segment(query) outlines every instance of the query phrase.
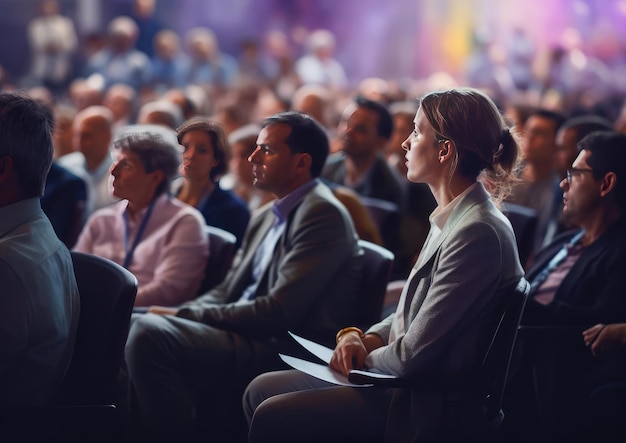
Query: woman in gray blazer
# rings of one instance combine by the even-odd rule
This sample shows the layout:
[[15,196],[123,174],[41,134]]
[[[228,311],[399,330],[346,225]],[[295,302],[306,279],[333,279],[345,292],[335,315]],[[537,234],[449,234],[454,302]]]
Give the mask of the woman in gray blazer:
[[[511,180],[518,157],[517,143],[493,102],[480,91],[465,88],[431,93],[421,98],[412,133],[404,142],[409,181],[428,183],[438,205],[430,217],[430,233],[408,278],[395,313],[364,332],[351,326],[337,333],[337,344],[330,364],[331,368],[346,375],[354,368],[365,368],[384,373],[416,378],[438,376],[460,379],[475,372],[488,345],[499,304],[523,276],[512,228],[492,200],[500,200]],[[251,426],[249,441],[417,441],[421,442],[442,441],[452,425],[458,433],[470,429],[478,439],[488,424],[482,415],[482,398],[464,394],[427,393],[403,390],[335,386],[296,371],[281,371],[258,376],[247,388],[243,402]]]

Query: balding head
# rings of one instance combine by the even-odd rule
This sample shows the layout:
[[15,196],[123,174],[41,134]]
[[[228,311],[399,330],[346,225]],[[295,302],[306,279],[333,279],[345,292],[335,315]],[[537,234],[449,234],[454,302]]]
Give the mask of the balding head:
[[109,148],[112,136],[112,128],[114,117],[110,109],[103,106],[91,106],[78,113],[75,119],[73,128],[74,132],[73,139],[73,144],[74,150],[82,152],[85,157],[88,170],[95,170],[109,153]]

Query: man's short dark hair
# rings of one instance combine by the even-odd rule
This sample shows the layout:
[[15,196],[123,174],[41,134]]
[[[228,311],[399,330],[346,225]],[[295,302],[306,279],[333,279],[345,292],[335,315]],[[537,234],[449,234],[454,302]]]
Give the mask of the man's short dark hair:
[[557,112],[542,108],[533,110],[530,114],[529,117],[535,116],[553,121],[555,126],[555,134],[565,122],[565,117]]
[[582,115],[573,117],[565,121],[560,129],[566,130],[571,129],[574,133],[576,142],[578,142],[591,133],[597,131],[612,131],[613,128],[610,122],[606,119],[597,115]]
[[579,143],[579,149],[588,151],[591,153],[587,161],[589,167],[593,170],[593,174],[596,179],[601,179],[607,172],[613,172],[617,177],[615,188],[615,199],[622,213],[626,210],[626,134],[619,133],[614,131],[596,131],[583,138]]
[[17,174],[20,188],[25,197],[30,198],[43,196],[47,175],[51,165],[53,154],[52,139],[51,135],[53,128],[53,117],[50,109],[25,96],[11,93],[2,93],[0,97],[0,157],[7,156],[12,158],[14,167]]
[[378,123],[377,132],[379,136],[389,139],[393,131],[393,120],[391,114],[387,108],[387,107],[377,101],[371,100],[361,96],[354,97],[354,103],[358,106],[374,111],[378,116]]
[[308,153],[312,159],[310,171],[312,177],[319,177],[324,166],[330,150],[328,137],[324,129],[311,117],[303,113],[294,111],[289,111],[276,114],[265,119],[262,124],[262,129],[273,124],[283,124],[289,126],[291,130],[285,142],[290,148],[292,153]]

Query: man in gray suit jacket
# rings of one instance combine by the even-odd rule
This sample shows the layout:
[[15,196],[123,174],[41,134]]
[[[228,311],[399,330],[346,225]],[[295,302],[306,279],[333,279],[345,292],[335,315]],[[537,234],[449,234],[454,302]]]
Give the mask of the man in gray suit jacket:
[[282,367],[276,354],[290,344],[286,331],[291,330],[316,340],[332,342],[337,329],[354,318],[362,255],[350,216],[328,188],[317,179],[328,155],[328,140],[323,130],[313,119],[300,113],[290,112],[276,115],[266,120],[257,140],[257,147],[250,157],[255,177],[255,185],[276,195],[277,201],[262,208],[251,221],[241,247],[225,280],[205,295],[174,310],[154,306],[147,314],[133,318],[126,349],[126,360],[132,388],[143,430],[153,440],[184,440],[192,435],[193,420],[197,413],[198,400],[207,399],[211,404],[211,414],[203,414],[202,425],[210,424],[211,438],[217,438],[226,423],[232,423],[241,411],[233,410],[232,405],[240,405],[241,392],[249,380],[263,371]]

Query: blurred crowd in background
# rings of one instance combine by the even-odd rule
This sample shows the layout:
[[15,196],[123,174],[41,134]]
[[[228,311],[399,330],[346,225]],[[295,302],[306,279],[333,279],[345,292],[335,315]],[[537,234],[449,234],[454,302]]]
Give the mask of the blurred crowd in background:
[[319,84],[332,92],[328,110],[331,120],[345,106],[342,100],[366,89],[387,103],[416,97],[429,90],[457,85],[474,86],[485,90],[504,108],[511,103],[521,103],[555,109],[567,116],[592,110],[614,121],[620,121],[626,89],[626,1],[615,0],[598,3],[584,0],[514,1],[491,5],[484,1],[463,2],[458,0],[409,2],[396,0],[381,5],[373,0],[350,2],[265,0],[257,2],[242,0],[225,3],[208,1],[132,0],[104,2],[97,0],[52,0],[24,2],[2,1],[9,12],[1,19],[4,39],[0,45],[0,86],[4,89],[47,87],[57,102],[82,107],[71,95],[85,83],[102,98],[113,84],[124,84],[134,89],[134,113],[144,103],[158,99],[170,88],[185,88],[201,114],[215,114],[228,103],[236,103],[246,118],[257,119],[267,112],[263,107],[290,107],[296,89],[304,84]]

